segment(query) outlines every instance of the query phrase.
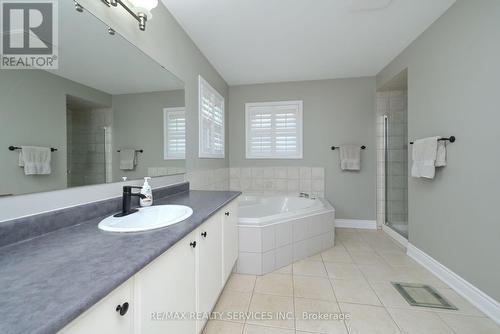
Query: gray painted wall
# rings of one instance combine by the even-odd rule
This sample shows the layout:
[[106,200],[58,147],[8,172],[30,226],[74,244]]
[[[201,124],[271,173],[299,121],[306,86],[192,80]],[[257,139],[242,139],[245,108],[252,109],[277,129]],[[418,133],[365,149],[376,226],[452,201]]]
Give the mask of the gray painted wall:
[[500,267],[497,262],[500,251],[500,219],[498,213],[500,193],[500,179],[498,175],[500,162],[499,148],[500,96],[498,92],[500,85],[500,0],[458,0],[456,4],[383,70],[377,77],[377,85],[381,86],[404,68],[408,68],[408,99],[409,139],[435,135],[454,135],[458,138],[455,143],[448,146],[448,166],[438,171],[435,179],[431,181],[409,178],[409,241],[416,246],[500,302]]
[[[375,177],[376,173],[375,158],[375,78],[359,78],[267,84],[247,85],[230,87],[229,96],[229,123],[230,163],[231,167],[263,166],[296,166],[325,167],[326,189],[326,197],[335,206],[337,218],[376,220]],[[252,102],[281,101],[286,100],[303,100],[304,136],[304,158],[299,160],[245,159],[245,103]],[[339,145],[345,143],[355,143],[369,147],[362,153],[362,172],[344,172],[340,171],[339,153],[330,149],[331,145]]]
[[[21,194],[67,188],[67,151],[66,116],[66,98],[67,94],[104,105],[111,105],[111,96],[105,93],[64,78],[39,70],[3,70],[0,77],[0,141],[1,145],[0,154],[0,194]],[[10,145],[18,146],[25,145],[56,147],[59,151],[52,153],[52,173],[48,175],[25,176],[23,170],[18,165],[18,153],[7,150]]]
[[[185,167],[185,160],[164,160],[164,147],[163,108],[172,107],[184,107],[184,90],[173,91],[118,95],[113,96],[113,143],[114,149],[112,150],[113,158],[113,181],[119,181],[124,176],[133,179],[141,178],[148,175],[148,167]],[[138,154],[138,164],[133,171],[123,171],[119,169],[119,153],[116,151],[123,148],[128,148],[143,149],[144,153]]]

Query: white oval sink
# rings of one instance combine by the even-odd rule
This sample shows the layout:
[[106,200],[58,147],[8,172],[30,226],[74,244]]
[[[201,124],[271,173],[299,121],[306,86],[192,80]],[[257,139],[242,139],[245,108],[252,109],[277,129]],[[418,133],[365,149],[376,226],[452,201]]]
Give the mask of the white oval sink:
[[110,216],[101,221],[98,226],[100,230],[115,232],[132,232],[145,231],[164,227],[178,223],[188,218],[193,214],[193,210],[189,207],[181,205],[161,205],[157,206],[139,208],[139,211],[123,217],[118,217]]

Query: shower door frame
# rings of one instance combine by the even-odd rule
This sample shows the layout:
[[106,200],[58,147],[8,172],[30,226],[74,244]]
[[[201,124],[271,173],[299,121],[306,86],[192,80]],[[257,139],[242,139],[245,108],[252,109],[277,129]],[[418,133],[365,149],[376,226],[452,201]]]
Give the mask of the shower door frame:
[[[398,229],[393,227],[393,224],[389,221],[388,216],[389,210],[388,191],[389,187],[388,186],[388,176],[389,144],[389,116],[386,114],[383,115],[384,137],[384,206],[385,210],[384,215],[384,225],[388,227],[393,231],[402,237],[408,240],[409,236],[407,230],[406,235],[401,233]],[[406,222],[408,226],[408,216]]]

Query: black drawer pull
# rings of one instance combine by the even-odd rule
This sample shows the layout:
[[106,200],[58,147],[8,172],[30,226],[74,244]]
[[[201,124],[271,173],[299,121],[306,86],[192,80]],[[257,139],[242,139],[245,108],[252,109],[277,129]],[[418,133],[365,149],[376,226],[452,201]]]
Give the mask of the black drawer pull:
[[119,305],[116,307],[116,311],[119,312],[120,315],[123,316],[126,314],[129,308],[129,304],[130,303],[126,302],[121,305]]
[[230,216],[230,212],[225,212],[226,217],[227,216]]
[[197,241],[194,241],[190,243],[190,246],[193,248],[195,248],[197,243],[195,242]]
[[207,232],[203,232],[203,233],[200,234],[205,238],[207,237]]

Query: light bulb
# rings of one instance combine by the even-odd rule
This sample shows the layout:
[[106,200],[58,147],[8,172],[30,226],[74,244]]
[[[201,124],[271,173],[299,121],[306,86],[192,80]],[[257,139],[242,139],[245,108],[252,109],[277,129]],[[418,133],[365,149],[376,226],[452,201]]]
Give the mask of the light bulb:
[[158,0],[128,0],[128,1],[131,5],[137,9],[143,9],[149,12],[150,11],[156,7],[158,6]]

